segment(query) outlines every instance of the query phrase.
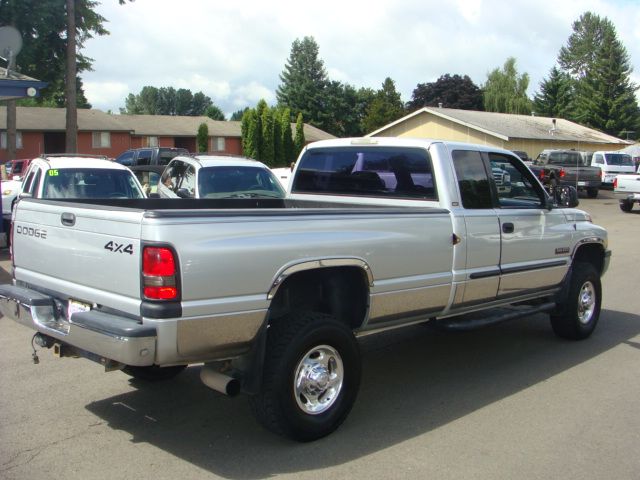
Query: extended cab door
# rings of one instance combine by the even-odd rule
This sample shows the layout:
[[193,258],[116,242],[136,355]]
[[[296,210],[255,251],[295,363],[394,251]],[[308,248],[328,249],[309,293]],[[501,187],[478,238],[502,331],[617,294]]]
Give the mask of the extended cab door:
[[573,230],[567,222],[564,213],[559,209],[546,209],[546,194],[529,169],[514,157],[501,153],[485,153],[493,175],[492,181],[494,194],[498,198],[496,209],[500,226],[501,249],[500,260],[501,276],[498,297],[507,297],[556,286],[561,282],[569,267],[571,240]]
[[529,169],[517,159],[506,154],[462,149],[451,151],[458,183],[466,232],[465,238],[459,247],[466,248],[465,272],[456,291],[454,307],[464,307],[501,298],[515,297],[557,285],[561,282],[568,268],[572,233],[561,210],[556,209],[549,211],[545,206],[546,194]]

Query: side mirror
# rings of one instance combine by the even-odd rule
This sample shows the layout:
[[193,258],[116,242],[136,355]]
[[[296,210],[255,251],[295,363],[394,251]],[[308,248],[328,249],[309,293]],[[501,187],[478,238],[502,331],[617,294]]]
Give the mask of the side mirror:
[[579,204],[578,196],[576,188],[572,186],[557,186],[552,190],[553,199],[556,205],[561,208],[573,208],[578,206]]
[[177,190],[176,195],[179,197],[184,199],[191,198],[191,195],[188,189],[182,188],[181,188]]
[[31,193],[27,192],[21,192],[18,196],[19,199],[26,198],[31,198],[34,196]]

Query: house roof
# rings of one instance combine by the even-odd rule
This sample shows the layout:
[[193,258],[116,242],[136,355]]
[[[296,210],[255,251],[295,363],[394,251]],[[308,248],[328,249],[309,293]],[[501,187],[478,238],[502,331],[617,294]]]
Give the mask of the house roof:
[[[63,132],[66,128],[66,109],[62,108],[30,107],[17,107],[16,116],[16,129],[19,131],[54,131]],[[128,127],[123,125],[112,117],[113,116],[99,110],[91,109],[77,109],[78,114],[77,118],[79,131],[129,131]],[[0,129],[6,129],[6,107],[0,107]]]
[[[208,125],[209,136],[234,137],[241,137],[241,121],[217,121],[204,116],[132,115],[117,115],[109,114],[97,109],[78,109],[78,130],[83,131],[130,131],[133,135],[146,136],[171,136],[178,137],[183,136],[194,137],[200,124],[204,123]],[[64,131],[66,127],[66,109],[61,108],[27,107],[17,107],[17,131]],[[305,124],[304,129],[305,138],[307,142],[335,138],[334,136],[311,125]],[[0,130],[6,129],[6,107],[0,107]],[[292,130],[295,130],[295,124],[292,124]]]
[[485,133],[506,141],[517,139],[525,139],[559,141],[568,141],[627,145],[629,142],[561,118],[556,118],[487,112],[444,108],[425,107],[383,127],[366,136],[379,136],[392,127],[419,115],[430,114]]

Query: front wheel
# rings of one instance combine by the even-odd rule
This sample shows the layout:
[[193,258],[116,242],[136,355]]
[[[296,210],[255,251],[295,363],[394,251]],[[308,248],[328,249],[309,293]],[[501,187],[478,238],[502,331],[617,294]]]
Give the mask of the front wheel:
[[559,310],[550,316],[551,324],[556,335],[565,339],[580,340],[589,337],[595,328],[599,319],[601,307],[601,286],[600,277],[596,269],[592,264],[579,262],[573,266],[567,299],[564,305],[559,305]]
[[356,399],[361,375],[361,361],[357,342],[350,328],[328,315],[312,312],[302,312],[273,321],[268,330],[267,347],[265,358],[263,384],[260,394],[250,397],[250,403],[254,414],[259,422],[270,431],[303,442],[316,440],[329,434],[339,427],[350,411]]
[[633,207],[633,202],[628,200],[621,200],[619,204],[622,211],[627,213],[631,212],[631,211]]

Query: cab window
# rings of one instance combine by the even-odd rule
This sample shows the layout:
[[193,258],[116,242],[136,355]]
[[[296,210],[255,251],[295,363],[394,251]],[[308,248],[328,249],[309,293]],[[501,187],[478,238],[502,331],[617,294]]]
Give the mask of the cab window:
[[477,151],[463,150],[456,150],[452,152],[452,156],[462,201],[463,207],[469,209],[484,209],[493,208],[490,184],[481,153]]
[[527,167],[512,157],[497,153],[489,153],[489,160],[492,172],[492,175],[498,196],[499,204],[500,208],[540,208],[543,203],[544,197],[544,193],[541,188],[535,180]]

